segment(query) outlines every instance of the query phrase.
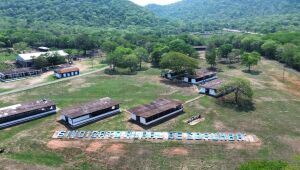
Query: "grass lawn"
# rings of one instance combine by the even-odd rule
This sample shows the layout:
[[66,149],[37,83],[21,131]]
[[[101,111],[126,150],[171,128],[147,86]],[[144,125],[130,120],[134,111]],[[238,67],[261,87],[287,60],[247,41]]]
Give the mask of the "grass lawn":
[[[260,74],[255,75],[242,72],[243,67],[238,66],[235,70],[222,65],[224,71],[219,73],[220,78],[244,77],[251,80],[255,91],[254,108],[250,110],[240,110],[234,107],[222,104],[215,99],[207,96],[185,106],[185,113],[150,129],[152,131],[193,131],[198,132],[239,131],[257,135],[263,142],[258,146],[250,146],[227,144],[208,143],[168,142],[154,143],[142,141],[126,142],[117,142],[103,141],[102,146],[98,152],[84,152],[86,142],[82,142],[84,146],[69,148],[62,150],[51,150],[46,146],[55,131],[64,127],[55,121],[59,115],[55,115],[1,131],[0,136],[0,147],[5,146],[7,151],[3,154],[3,158],[34,168],[42,166],[53,167],[59,167],[63,169],[133,169],[188,169],[234,169],[246,161],[257,159],[286,160],[296,166],[300,165],[299,155],[300,123],[300,98],[296,93],[299,88],[293,89],[293,81],[288,79],[285,84],[276,79],[274,69],[280,67],[274,62],[264,62],[255,69],[262,71]],[[99,73],[35,89],[1,98],[1,106],[43,98],[49,98],[55,101],[59,108],[63,108],[95,99],[108,96],[121,102],[122,109],[127,109],[131,107],[150,102],[155,99],[164,97],[186,101],[199,96],[192,87],[180,87],[164,83],[159,76],[161,72],[157,69],[150,69],[131,76],[110,76]],[[129,114],[123,113],[87,126],[82,128],[86,130],[140,130],[140,127],[129,122]],[[186,125],[183,121],[197,114],[205,115],[205,121],[194,126]],[[299,78],[300,74],[288,69],[289,77]],[[120,150],[109,150],[117,144]],[[291,87],[289,91],[283,90],[285,86]],[[6,162],[0,161],[0,166],[4,167]]]

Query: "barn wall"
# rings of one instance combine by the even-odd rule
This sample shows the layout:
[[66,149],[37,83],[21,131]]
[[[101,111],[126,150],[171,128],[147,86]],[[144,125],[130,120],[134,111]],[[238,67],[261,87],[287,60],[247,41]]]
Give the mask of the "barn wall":
[[131,119],[136,120],[137,119],[135,114],[131,114]]
[[84,120],[88,119],[91,117],[88,115],[84,115],[86,116],[83,116],[73,119],[73,124],[77,123]]

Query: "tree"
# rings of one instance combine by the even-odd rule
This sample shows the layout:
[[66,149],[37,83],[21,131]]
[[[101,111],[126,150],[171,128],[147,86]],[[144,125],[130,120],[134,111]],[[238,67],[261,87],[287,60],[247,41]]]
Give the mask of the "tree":
[[132,54],[132,50],[128,48],[122,47],[117,47],[116,50],[108,55],[106,61],[107,59],[108,65],[109,63],[114,71],[116,66],[117,67],[122,66],[122,62],[125,60],[123,58],[128,55],[131,54]]
[[61,64],[65,63],[65,57],[62,56],[57,53],[54,53],[53,55],[45,57],[48,61],[49,65],[53,65],[52,66]]
[[218,51],[221,58],[226,58],[227,59],[228,58],[228,54],[232,51],[233,47],[231,44],[225,44],[221,46]]
[[277,57],[280,61],[284,62],[289,66],[293,66],[294,62],[294,59],[298,51],[298,49],[296,45],[291,43],[287,43],[282,46],[278,47],[276,51],[277,53],[276,52]]
[[169,52],[169,50],[170,52],[169,47],[164,44],[156,44],[153,51],[152,50],[151,57],[151,61],[154,66],[158,66],[160,62],[161,58],[163,55],[164,54]]
[[252,89],[250,81],[240,78],[236,78],[234,79],[228,83],[227,83],[220,88],[220,92],[225,94],[227,93],[229,89],[234,89],[234,93],[235,97],[234,99],[235,103],[239,105],[240,104],[242,103],[242,100],[248,100],[252,101],[252,98],[254,93]]
[[262,39],[259,37],[253,36],[249,36],[244,38],[243,38],[241,42],[241,46],[243,49],[244,50],[248,52],[256,51],[259,52],[261,51],[261,46],[263,43]]
[[1,41],[0,42],[0,48],[2,48],[6,46],[6,43],[5,43]]
[[211,49],[209,49],[206,53],[206,62],[211,65],[211,68],[215,67],[217,63],[216,64],[216,59],[217,53],[215,48]]
[[278,45],[275,41],[271,40],[269,40],[265,42],[261,47],[263,54],[267,57],[273,59],[275,59],[276,54],[276,50]]
[[231,64],[234,60],[238,60],[236,59],[240,56],[241,52],[239,49],[233,49],[232,52],[231,51],[228,55],[229,63]]
[[176,39],[176,40],[171,41],[169,44],[170,51],[179,52],[187,55],[194,58],[197,58],[198,56],[195,50],[192,46],[188,44],[184,41],[180,39]]
[[198,61],[184,54],[177,52],[169,52],[163,56],[161,62],[160,61],[160,66],[165,69],[169,69],[179,74],[182,73],[187,72],[191,73],[195,70],[194,69],[198,68]]
[[248,71],[251,72],[251,66],[256,65],[257,65],[261,58],[260,54],[256,52],[251,52],[253,53],[244,53],[241,58],[242,60],[242,64],[247,66],[248,67]]
[[28,44],[24,42],[19,42],[21,43],[17,43],[13,44],[13,49],[20,53],[22,53],[29,49]]
[[134,52],[137,57],[139,60],[139,66],[141,70],[142,67],[142,63],[143,61],[146,62],[148,61],[148,57],[149,55],[146,49],[141,47],[140,47],[136,49],[135,48]]
[[128,55],[123,58],[123,62],[122,66],[126,68],[129,68],[131,72],[135,71],[137,69],[139,61],[138,57],[134,54],[129,54],[131,55]]
[[42,55],[38,57],[33,59],[33,64],[36,68],[41,69],[50,65],[50,64],[46,56]]
[[86,34],[82,34],[78,36],[77,36],[75,40],[75,44],[76,48],[78,48],[84,51],[84,55],[86,55],[87,50],[91,50],[97,47],[97,42],[94,38],[94,37],[91,36]]
[[118,44],[112,41],[106,41],[101,45],[104,52],[109,53],[113,52],[118,46]]

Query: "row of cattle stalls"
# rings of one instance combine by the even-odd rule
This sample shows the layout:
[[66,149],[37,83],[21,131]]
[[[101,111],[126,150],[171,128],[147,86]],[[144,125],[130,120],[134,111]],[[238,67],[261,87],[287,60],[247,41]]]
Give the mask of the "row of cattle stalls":
[[6,128],[9,127],[26,122],[41,118],[56,113],[56,106],[53,101],[44,99],[42,100],[34,101],[16,105],[10,106],[4,108],[0,108],[0,129]]
[[188,74],[188,73],[180,75],[177,73],[171,70],[164,70],[161,74],[161,76],[165,78],[170,80],[179,79],[184,82],[187,83],[196,85],[205,83],[207,82],[218,78],[217,75],[217,73],[215,72],[204,69],[198,69],[200,70],[196,70],[194,74]]
[[[106,118],[110,117],[117,114],[121,112],[120,107],[120,103],[111,99],[107,97],[100,99],[94,101],[64,109],[61,111],[60,122],[73,129],[78,128],[97,121]],[[53,114],[57,113],[57,108],[54,102],[50,100],[43,99],[41,100],[10,106],[4,108],[0,108],[0,129],[9,127],[30,121],[44,117]],[[173,116],[175,116],[183,112],[183,103],[176,100],[166,99],[159,99],[151,103],[133,108],[128,111],[131,115],[131,119],[138,124],[146,126],[154,124],[167,119]]]
[[118,113],[120,113],[120,109],[119,102],[115,101],[110,98],[103,98],[98,100],[83,104],[82,105],[69,108],[65,109],[61,111],[61,118],[60,118],[63,123],[72,128],[77,128],[99,120],[108,117],[112,116]]
[[137,123],[143,125],[152,125],[158,122],[176,115],[183,112],[183,103],[180,102],[175,100],[165,99],[159,99],[149,104],[144,105],[133,108],[127,111],[131,113],[131,119],[135,121]]
[[187,74],[184,76],[184,80],[183,81],[187,83],[196,84],[200,84],[205,83],[212,80],[217,79],[217,73],[215,72],[210,71],[206,70],[196,70],[194,74]]
[[54,73],[56,78],[58,79],[70,77],[79,75],[80,73],[80,69],[77,67],[63,67],[65,68],[60,68],[55,70]]
[[216,79],[216,80],[211,81],[204,84],[200,86],[200,93],[215,97],[221,97],[233,92],[236,89],[233,87],[228,87],[225,89],[221,90],[222,86],[226,84],[227,82],[223,80]]
[[[199,89],[200,94],[205,94],[216,98],[221,97],[233,92],[236,89],[232,87],[228,87],[228,89],[223,89],[223,91],[220,90],[223,85],[227,82],[219,79],[216,72],[202,69],[203,70],[196,70],[194,74],[185,74],[183,77],[183,82],[191,84],[196,85],[200,88]],[[167,79],[172,80],[178,77],[179,76],[175,73],[169,70],[169,71],[162,72],[161,76]]]
[[8,82],[17,80],[33,76],[37,76],[41,74],[42,74],[42,70],[29,68],[20,68],[16,69],[5,71],[0,72],[0,81],[4,82]]

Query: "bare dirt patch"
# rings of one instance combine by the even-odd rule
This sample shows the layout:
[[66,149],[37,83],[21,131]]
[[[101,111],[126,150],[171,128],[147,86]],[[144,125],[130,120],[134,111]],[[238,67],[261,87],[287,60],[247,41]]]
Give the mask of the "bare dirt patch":
[[229,143],[225,145],[225,148],[228,149],[233,149],[242,150],[253,149],[257,150],[258,149],[262,146],[262,141],[254,135],[248,134],[246,136],[246,141],[244,142],[238,143],[240,142]]
[[290,147],[291,147],[293,151],[300,153],[300,138],[292,138],[285,136],[283,137],[279,137],[280,141],[281,141],[286,144]]
[[62,150],[68,148],[76,148],[81,149],[86,146],[85,145],[85,144],[79,141],[66,141],[56,140],[52,140],[47,143],[47,147],[54,150]]
[[181,147],[175,147],[177,148],[172,148],[163,150],[163,154],[167,156],[187,156],[189,153],[188,149]]
[[104,146],[103,145],[103,144],[99,142],[92,142],[86,149],[87,152],[95,152]]
[[108,162],[107,160],[108,165],[113,166],[118,164],[120,157],[118,156],[111,156],[110,158],[109,156]]
[[113,144],[105,150],[107,153],[117,154],[121,154],[125,153],[125,148],[124,144]]
[[229,129],[224,125],[224,123],[218,120],[217,119],[214,123],[214,125],[215,129],[221,131],[225,131]]

